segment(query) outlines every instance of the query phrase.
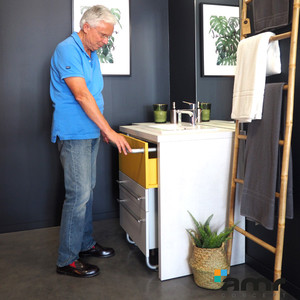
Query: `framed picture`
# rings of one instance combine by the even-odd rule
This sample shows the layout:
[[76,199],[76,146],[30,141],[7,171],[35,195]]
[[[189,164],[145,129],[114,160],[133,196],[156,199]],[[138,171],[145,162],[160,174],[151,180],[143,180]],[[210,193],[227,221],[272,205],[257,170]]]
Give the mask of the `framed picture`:
[[73,17],[72,19],[73,31],[79,32],[80,28],[80,19],[84,12],[90,7],[94,5],[103,5],[110,9],[113,14],[115,15],[118,21],[115,26],[113,34],[109,39],[107,45],[96,51],[99,58],[101,69],[103,75],[130,75],[130,32],[129,9],[129,0],[73,0]]
[[202,16],[202,22],[200,21],[201,30],[202,56],[202,76],[234,76],[236,61],[236,56],[238,44],[240,40],[240,31],[239,10],[238,6],[207,4],[202,3],[200,6],[200,16]]

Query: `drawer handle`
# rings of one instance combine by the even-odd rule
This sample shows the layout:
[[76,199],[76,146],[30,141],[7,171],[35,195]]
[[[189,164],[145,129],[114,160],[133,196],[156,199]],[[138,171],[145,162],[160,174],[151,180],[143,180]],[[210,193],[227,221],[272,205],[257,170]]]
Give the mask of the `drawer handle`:
[[[143,148],[138,148],[134,149],[131,149],[133,150],[129,153],[135,154],[140,153],[144,153],[145,151],[145,149]],[[155,148],[148,148],[148,152],[155,152],[158,150]]]
[[118,181],[120,187],[122,188],[136,199],[137,199],[138,201],[143,200],[146,198],[143,196],[139,196],[135,193],[127,188],[122,184],[122,182],[117,180],[117,183]]
[[116,200],[120,203],[127,202],[129,200],[125,199],[118,199]]
[[129,182],[126,180],[117,180],[115,181],[119,184],[123,184]]
[[127,205],[121,204],[124,209],[139,223],[144,222],[146,222],[146,219],[143,219],[138,216],[133,212],[131,212],[133,211],[126,206]]

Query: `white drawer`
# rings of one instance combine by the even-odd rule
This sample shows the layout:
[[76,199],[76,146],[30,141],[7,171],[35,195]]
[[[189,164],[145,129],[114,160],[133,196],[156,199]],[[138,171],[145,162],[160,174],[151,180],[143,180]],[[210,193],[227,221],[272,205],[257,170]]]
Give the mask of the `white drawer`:
[[142,220],[146,220],[146,214],[147,212],[143,209],[142,209],[138,206],[132,201],[129,199],[122,199],[118,200],[119,204],[125,207],[128,211],[132,213],[132,215],[136,217],[137,219]]
[[145,217],[145,222],[144,220],[140,220],[130,211],[122,205],[120,205],[120,223],[121,227],[125,230],[143,253],[145,256],[149,256],[148,249],[149,249],[148,245],[148,241],[146,231],[147,231],[146,220],[146,214]]
[[119,198],[118,200],[120,204],[120,225],[127,233],[144,254],[147,257],[149,257],[149,250],[154,249],[158,247],[157,234],[157,188],[146,189],[144,188],[129,177],[120,171],[119,172]]
[[127,206],[129,202],[133,202],[136,206],[143,210],[148,211],[149,210],[148,195],[148,189],[144,189],[144,188],[129,177],[121,172],[119,170],[119,198],[121,202],[127,203]]

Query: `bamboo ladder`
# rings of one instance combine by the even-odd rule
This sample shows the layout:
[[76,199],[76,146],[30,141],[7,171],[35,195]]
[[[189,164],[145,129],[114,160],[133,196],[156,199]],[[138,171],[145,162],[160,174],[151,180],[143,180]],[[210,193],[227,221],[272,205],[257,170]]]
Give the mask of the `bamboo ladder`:
[[[294,0],[293,7],[292,30],[288,32],[271,37],[269,41],[280,40],[290,38],[289,68],[288,73],[288,84],[284,86],[284,90],[287,90],[287,107],[284,140],[279,140],[279,145],[283,147],[282,167],[281,172],[280,193],[276,193],[276,197],[279,198],[279,203],[278,222],[276,248],[273,246],[258,238],[240,227],[236,226],[235,230],[271,252],[275,254],[274,275],[274,282],[281,278],[283,250],[285,226],[286,204],[289,158],[291,146],[291,142],[293,119],[294,101],[295,81],[296,67],[297,45],[299,21],[300,0]],[[238,121],[236,121],[232,170],[231,191],[229,213],[229,226],[234,225],[234,211],[236,192],[236,184],[243,184],[243,180],[237,178],[238,157],[239,145],[239,140],[246,140],[248,136],[240,134],[240,125]],[[247,6],[253,0],[243,0],[241,30],[241,39],[245,38],[251,32],[250,28],[249,19],[247,19]],[[232,239],[230,239],[228,244],[227,253],[229,262],[231,261],[232,247]],[[277,291],[273,291],[273,300],[280,300],[280,285]]]

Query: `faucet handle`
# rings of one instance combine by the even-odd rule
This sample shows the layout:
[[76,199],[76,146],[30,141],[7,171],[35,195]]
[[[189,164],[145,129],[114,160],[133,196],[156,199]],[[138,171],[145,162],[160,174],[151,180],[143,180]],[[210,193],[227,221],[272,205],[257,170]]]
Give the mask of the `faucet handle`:
[[191,105],[191,108],[194,109],[195,109],[195,103],[188,102],[186,101],[182,101],[183,103]]

